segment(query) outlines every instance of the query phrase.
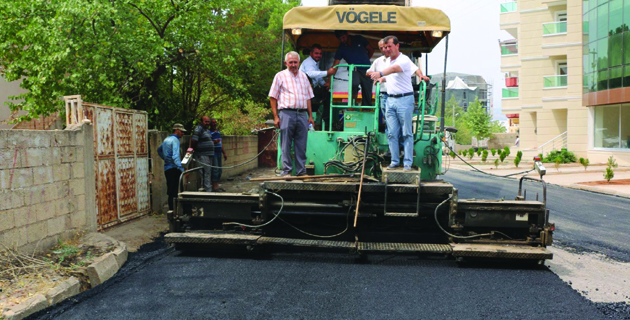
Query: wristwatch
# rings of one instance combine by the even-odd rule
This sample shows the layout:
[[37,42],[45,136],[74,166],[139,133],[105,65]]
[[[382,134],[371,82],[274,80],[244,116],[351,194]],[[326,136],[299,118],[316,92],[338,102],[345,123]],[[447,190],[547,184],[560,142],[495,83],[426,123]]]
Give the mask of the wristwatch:
[[383,75],[384,77],[383,72],[379,71],[380,76],[383,77]]

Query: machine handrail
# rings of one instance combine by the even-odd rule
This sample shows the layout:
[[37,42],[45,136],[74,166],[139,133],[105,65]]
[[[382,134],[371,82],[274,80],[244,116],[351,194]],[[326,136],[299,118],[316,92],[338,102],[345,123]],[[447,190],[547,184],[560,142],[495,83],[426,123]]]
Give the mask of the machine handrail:
[[418,95],[419,107],[422,106],[421,111],[422,109],[421,116],[421,120],[417,118],[416,121],[416,129],[414,135],[414,141],[416,141],[418,133],[418,121],[420,121],[420,138],[422,139],[423,135],[424,123],[425,116],[426,94],[426,82],[422,80],[421,81]]
[[[330,117],[328,127],[329,125],[329,132],[333,131],[332,130],[332,124],[333,112],[334,108],[345,108],[368,109],[378,109],[378,105],[380,94],[380,83],[377,82],[375,96],[375,102],[374,106],[352,106],[352,75],[355,68],[370,68],[370,65],[361,65],[343,64],[339,64],[332,67],[336,68],[343,67],[348,67],[348,101],[347,105],[337,105],[333,104],[334,98],[332,94],[330,96]],[[378,121],[379,117],[377,115],[374,119],[374,128],[378,128]],[[334,75],[331,79],[330,87],[333,88],[334,80]]]

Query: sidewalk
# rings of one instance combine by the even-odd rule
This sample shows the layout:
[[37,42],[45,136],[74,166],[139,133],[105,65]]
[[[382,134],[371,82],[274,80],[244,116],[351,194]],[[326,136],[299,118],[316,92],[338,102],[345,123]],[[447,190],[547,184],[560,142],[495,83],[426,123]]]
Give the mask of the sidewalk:
[[[544,163],[548,173],[542,178],[548,183],[576,189],[584,190],[630,198],[630,182],[623,184],[613,184],[613,182],[621,180],[630,179],[630,167],[619,167],[614,170],[614,176],[609,186],[605,181],[603,175],[607,165],[600,164],[588,166],[587,171],[579,164],[562,164],[558,170],[553,163]],[[517,169],[513,163],[506,161],[497,168],[488,161],[488,164],[480,164],[478,161],[468,162],[476,168],[482,171],[496,175],[502,176],[522,172],[532,168],[533,162],[522,162]],[[469,171],[475,170],[457,158],[455,159],[450,159],[450,169]],[[538,178],[538,175],[534,170],[526,175]],[[599,181],[602,184],[592,185],[586,185],[583,183]],[[524,175],[521,174],[510,177],[517,179]]]

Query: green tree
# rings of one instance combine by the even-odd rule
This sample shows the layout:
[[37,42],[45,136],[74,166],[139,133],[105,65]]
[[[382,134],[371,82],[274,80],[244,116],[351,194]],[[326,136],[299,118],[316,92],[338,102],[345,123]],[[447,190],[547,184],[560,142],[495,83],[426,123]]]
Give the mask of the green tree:
[[279,66],[281,27],[283,13],[299,3],[295,1],[255,0],[146,1],[138,0],[105,1],[53,0],[0,0],[0,17],[4,24],[0,31],[0,66],[8,82],[22,79],[21,87],[28,92],[15,96],[10,104],[11,110],[25,110],[29,112],[23,119],[49,114],[62,109],[61,95],[82,94],[83,100],[115,106],[149,111],[152,126],[166,126],[173,122],[190,123],[202,114],[226,112],[256,119],[266,107],[266,95],[270,83]]
[[491,149],[491,153],[493,157],[494,156],[496,155],[496,150],[495,149]]
[[483,107],[481,103],[477,98],[474,102],[469,105],[465,114],[463,121],[467,126],[473,136],[480,140],[487,138],[489,138],[492,134],[490,130],[491,126],[491,117],[486,111]]
[[[472,140],[472,135],[467,123],[464,120],[465,115],[466,113],[463,108],[459,106],[454,96],[446,102],[444,116],[446,126],[453,126],[457,128],[458,132],[454,136],[456,143],[461,144],[471,144]],[[441,108],[438,108],[437,115],[438,117],[442,117]],[[456,120],[453,124],[453,117]]]
[[487,160],[488,155],[488,151],[487,150],[483,150],[482,155],[482,162],[484,162],[484,164]]
[[584,166],[585,172],[587,169],[587,168],[589,165],[590,164],[588,158],[579,158],[579,163]]

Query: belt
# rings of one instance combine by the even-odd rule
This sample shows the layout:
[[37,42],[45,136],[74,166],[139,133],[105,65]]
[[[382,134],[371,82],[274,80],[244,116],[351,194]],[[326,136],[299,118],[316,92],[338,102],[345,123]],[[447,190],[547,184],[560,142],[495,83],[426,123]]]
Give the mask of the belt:
[[305,112],[308,110],[305,108],[300,108],[294,109],[286,108],[282,108],[284,109],[280,109],[280,111],[284,111],[301,112]]
[[389,94],[388,97],[391,98],[397,98],[413,95],[413,92],[407,92],[409,93],[397,94]]

